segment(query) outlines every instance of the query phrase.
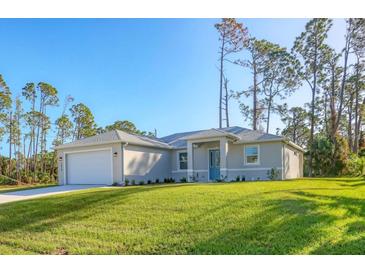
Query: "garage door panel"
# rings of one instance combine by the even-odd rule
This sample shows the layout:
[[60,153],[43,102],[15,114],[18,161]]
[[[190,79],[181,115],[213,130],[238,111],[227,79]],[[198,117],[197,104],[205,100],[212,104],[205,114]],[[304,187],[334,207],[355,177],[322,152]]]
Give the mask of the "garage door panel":
[[112,167],[111,150],[99,150],[95,151],[80,152],[67,154],[66,159],[66,168],[67,184],[112,184]]

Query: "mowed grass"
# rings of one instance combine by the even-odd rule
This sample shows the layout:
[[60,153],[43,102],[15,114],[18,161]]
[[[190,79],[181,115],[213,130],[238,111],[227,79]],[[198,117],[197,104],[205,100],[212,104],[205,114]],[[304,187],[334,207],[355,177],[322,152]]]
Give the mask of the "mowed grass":
[[119,188],[109,188],[91,189],[60,195],[0,205],[0,254],[7,254],[251,254],[365,254],[365,179],[339,178],[341,179],[308,179],[278,182],[259,182],[192,184],[176,184]]

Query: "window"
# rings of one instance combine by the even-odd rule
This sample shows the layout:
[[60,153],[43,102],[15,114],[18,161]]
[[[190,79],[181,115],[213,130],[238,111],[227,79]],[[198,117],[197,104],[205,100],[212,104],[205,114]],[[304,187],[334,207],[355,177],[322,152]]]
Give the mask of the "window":
[[179,152],[178,155],[179,165],[179,169],[182,170],[186,170],[187,168],[187,160],[188,162],[187,156],[187,152]]
[[257,145],[252,145],[248,146],[245,146],[244,152],[245,158],[245,164],[259,164],[259,146]]

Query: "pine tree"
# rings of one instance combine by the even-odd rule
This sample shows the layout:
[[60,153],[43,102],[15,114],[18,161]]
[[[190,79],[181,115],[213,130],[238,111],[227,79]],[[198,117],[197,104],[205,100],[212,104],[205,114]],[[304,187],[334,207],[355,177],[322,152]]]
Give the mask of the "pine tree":
[[[307,82],[311,90],[311,96],[310,129],[310,133],[309,148],[313,142],[315,125],[315,99],[316,95],[319,91],[319,84],[318,82],[324,66],[325,60],[325,56],[324,47],[328,32],[331,26],[331,20],[327,19],[316,18],[311,20],[306,24],[304,33],[303,31],[300,36],[296,38],[292,51],[297,55],[297,58],[301,60],[302,66],[301,74],[303,79]],[[312,176],[312,152],[310,150],[308,162],[309,170],[309,176]]]
[[219,69],[220,76],[219,97],[219,128],[222,128],[223,116],[223,101],[226,100],[225,108],[226,122],[227,128],[229,123],[228,110],[228,96],[226,96],[224,100],[223,95],[223,89],[225,84],[224,77],[224,63],[225,59],[229,54],[233,53],[238,52],[242,50],[243,46],[247,39],[247,30],[242,23],[238,23],[235,19],[231,18],[224,18],[221,23],[215,24],[215,28],[218,30],[219,34],[220,45],[219,50],[219,60],[220,64]]

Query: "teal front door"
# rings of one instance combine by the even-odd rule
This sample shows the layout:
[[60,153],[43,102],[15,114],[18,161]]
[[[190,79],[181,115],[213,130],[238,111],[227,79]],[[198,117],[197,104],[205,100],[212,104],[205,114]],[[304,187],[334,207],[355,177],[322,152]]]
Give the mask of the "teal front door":
[[214,181],[219,180],[220,178],[220,153],[219,149],[215,149],[213,150],[209,150],[209,180]]

